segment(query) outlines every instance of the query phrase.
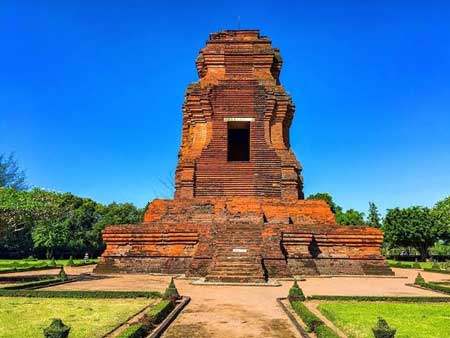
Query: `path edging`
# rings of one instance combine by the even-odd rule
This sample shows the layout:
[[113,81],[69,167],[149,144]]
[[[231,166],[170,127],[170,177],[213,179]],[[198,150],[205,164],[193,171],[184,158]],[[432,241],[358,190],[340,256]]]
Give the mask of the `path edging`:
[[299,323],[297,319],[295,317],[284,304],[283,301],[288,299],[285,297],[281,297],[283,298],[276,298],[277,302],[279,305],[284,311],[298,332],[302,337],[303,338],[311,338],[311,337],[306,331]]

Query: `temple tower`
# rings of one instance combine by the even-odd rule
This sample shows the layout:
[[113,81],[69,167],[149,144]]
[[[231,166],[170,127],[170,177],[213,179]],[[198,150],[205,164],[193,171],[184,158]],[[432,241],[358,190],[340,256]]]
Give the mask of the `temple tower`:
[[183,107],[182,139],[175,179],[176,192],[173,200],[154,200],[148,205],[142,224],[112,225],[103,230],[103,238],[107,246],[95,271],[100,272],[132,272],[182,274],[190,276],[204,277],[207,282],[263,282],[272,277],[289,277],[302,275],[369,274],[392,274],[380,252],[383,234],[379,229],[336,225],[335,216],[325,201],[304,200],[301,167],[290,147],[289,132],[295,109],[291,99],[280,84],[279,78],[282,62],[278,49],[272,47],[269,38],[260,35],[258,30],[231,30],[212,34],[196,60],[199,81],[188,86]]
[[199,77],[199,81],[189,85],[183,107],[183,119],[182,142],[176,174],[176,198],[213,197],[234,197],[238,196],[279,198],[285,200],[294,199],[303,199],[301,167],[290,148],[289,137],[289,129],[293,118],[294,108],[291,98],[280,84],[279,78],[282,62],[278,49],[272,48],[270,39],[260,35],[258,30],[234,30],[211,34],[205,48],[201,50],[196,62]]

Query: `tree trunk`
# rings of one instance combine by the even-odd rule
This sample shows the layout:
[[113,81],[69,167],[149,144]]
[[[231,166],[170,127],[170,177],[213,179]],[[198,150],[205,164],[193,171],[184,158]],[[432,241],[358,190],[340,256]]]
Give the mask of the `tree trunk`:
[[426,246],[422,247],[419,247],[418,250],[420,254],[420,259],[421,261],[425,261],[428,257],[428,247]]

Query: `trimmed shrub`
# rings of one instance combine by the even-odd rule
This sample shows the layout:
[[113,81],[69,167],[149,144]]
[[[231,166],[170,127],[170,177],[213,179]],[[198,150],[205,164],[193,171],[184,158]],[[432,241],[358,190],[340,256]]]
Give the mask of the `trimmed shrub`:
[[144,325],[142,324],[135,324],[130,326],[121,332],[116,338],[141,338],[145,337],[145,332]]
[[318,326],[315,332],[318,338],[340,338],[340,336],[335,333],[331,328],[325,325],[321,325],[319,326]]
[[297,301],[303,301],[306,299],[303,292],[299,286],[298,285],[297,281],[295,279],[294,283],[290,289],[289,292],[288,298],[290,302]]
[[419,272],[417,276],[416,276],[414,284],[417,285],[422,285],[426,283],[425,279],[422,277],[420,273]]
[[75,265],[73,259],[73,258],[74,257],[70,256],[68,261],[66,265],[69,266],[74,266]]
[[68,277],[65,271],[63,266],[61,266],[60,273],[59,271],[58,278],[62,281],[67,281],[68,279]]
[[173,309],[174,307],[174,303],[168,300],[163,300],[160,302],[155,306],[150,309],[145,315],[145,321],[147,321],[153,324],[158,324],[162,322]]
[[167,299],[174,301],[180,298],[180,296],[174,282],[173,276],[170,282],[164,293],[164,298]]
[[390,328],[388,324],[383,318],[379,317],[376,325],[372,330],[374,334],[375,338],[394,338],[396,331],[396,329]]
[[45,328],[44,331],[44,336],[47,338],[67,338],[69,334],[70,330],[70,327],[66,326],[60,319],[53,319],[53,320],[49,327]]
[[300,317],[307,327],[309,332],[315,332],[316,330],[319,326],[324,324],[322,320],[321,320],[305,306],[302,302],[296,301],[292,302],[291,303],[291,304],[295,311]]

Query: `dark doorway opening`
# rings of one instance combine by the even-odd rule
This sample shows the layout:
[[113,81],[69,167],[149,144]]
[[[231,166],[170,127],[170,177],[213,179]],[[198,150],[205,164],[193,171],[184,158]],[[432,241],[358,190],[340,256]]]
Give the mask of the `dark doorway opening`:
[[228,161],[250,161],[250,122],[228,122]]

